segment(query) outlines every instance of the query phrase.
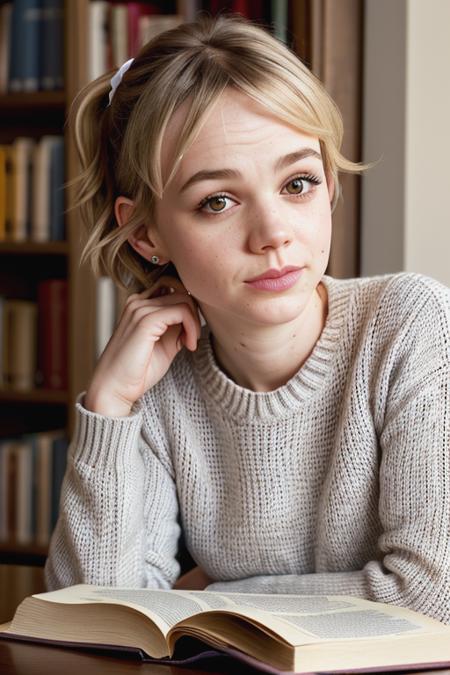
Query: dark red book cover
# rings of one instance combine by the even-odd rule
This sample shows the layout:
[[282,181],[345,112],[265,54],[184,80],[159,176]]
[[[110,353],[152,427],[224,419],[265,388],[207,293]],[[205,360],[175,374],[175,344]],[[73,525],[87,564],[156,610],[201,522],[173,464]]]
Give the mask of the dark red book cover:
[[149,3],[139,2],[127,2],[128,22],[128,49],[130,57],[135,57],[139,50],[141,45],[139,45],[139,21],[140,17],[160,13],[157,7]]
[[65,390],[68,386],[68,365],[67,361],[68,343],[68,287],[67,280],[61,279],[49,279],[39,283],[38,288],[38,383],[41,387],[56,390]]

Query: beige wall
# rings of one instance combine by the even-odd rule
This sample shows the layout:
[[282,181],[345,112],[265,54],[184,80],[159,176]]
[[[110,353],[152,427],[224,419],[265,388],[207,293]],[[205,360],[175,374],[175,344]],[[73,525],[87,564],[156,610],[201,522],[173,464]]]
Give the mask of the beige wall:
[[368,171],[362,180],[362,203],[361,274],[365,276],[403,270],[420,272],[436,278],[450,287],[450,0],[365,0],[365,33],[363,159],[368,161],[380,158],[379,166]]

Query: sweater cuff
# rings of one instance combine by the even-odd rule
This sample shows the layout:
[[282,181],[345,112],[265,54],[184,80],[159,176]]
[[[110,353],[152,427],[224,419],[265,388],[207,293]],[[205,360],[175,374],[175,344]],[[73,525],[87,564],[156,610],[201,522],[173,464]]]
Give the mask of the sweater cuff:
[[78,396],[75,403],[76,413],[76,422],[70,450],[70,454],[73,460],[81,462],[92,467],[104,469],[108,467],[129,464],[130,456],[137,450],[139,437],[142,425],[142,418],[141,405],[139,401],[135,403],[129,416],[123,417],[109,417],[87,410],[83,405],[86,392],[82,392]]

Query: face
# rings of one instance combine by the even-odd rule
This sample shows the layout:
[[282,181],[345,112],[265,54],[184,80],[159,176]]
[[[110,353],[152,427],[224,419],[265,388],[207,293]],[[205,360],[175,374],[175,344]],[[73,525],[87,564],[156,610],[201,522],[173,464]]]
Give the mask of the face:
[[[184,285],[196,300],[211,327],[223,325],[271,325],[290,322],[299,317],[311,302],[328,262],[331,237],[331,199],[321,158],[319,140],[280,122],[247,96],[230,89],[226,92],[213,109],[195,141],[184,155],[177,172],[156,205],[155,222],[147,231],[157,254],[173,262]],[[186,111],[182,106],[171,120],[163,145],[163,175],[167,175],[173,160],[173,153]],[[294,267],[276,281],[251,281],[271,270],[282,271]]]

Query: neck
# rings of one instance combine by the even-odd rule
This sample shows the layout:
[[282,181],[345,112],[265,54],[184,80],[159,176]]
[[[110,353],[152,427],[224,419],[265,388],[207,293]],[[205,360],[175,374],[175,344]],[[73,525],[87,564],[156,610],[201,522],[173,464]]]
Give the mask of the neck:
[[325,324],[328,308],[326,288],[320,283],[302,314],[293,321],[283,325],[260,327],[239,326],[239,331],[233,330],[235,322],[225,328],[221,323],[219,330],[215,330],[214,323],[207,317],[213,337],[213,346],[216,359],[224,372],[238,385],[257,392],[272,391],[287,383],[302,366],[312,352]]

